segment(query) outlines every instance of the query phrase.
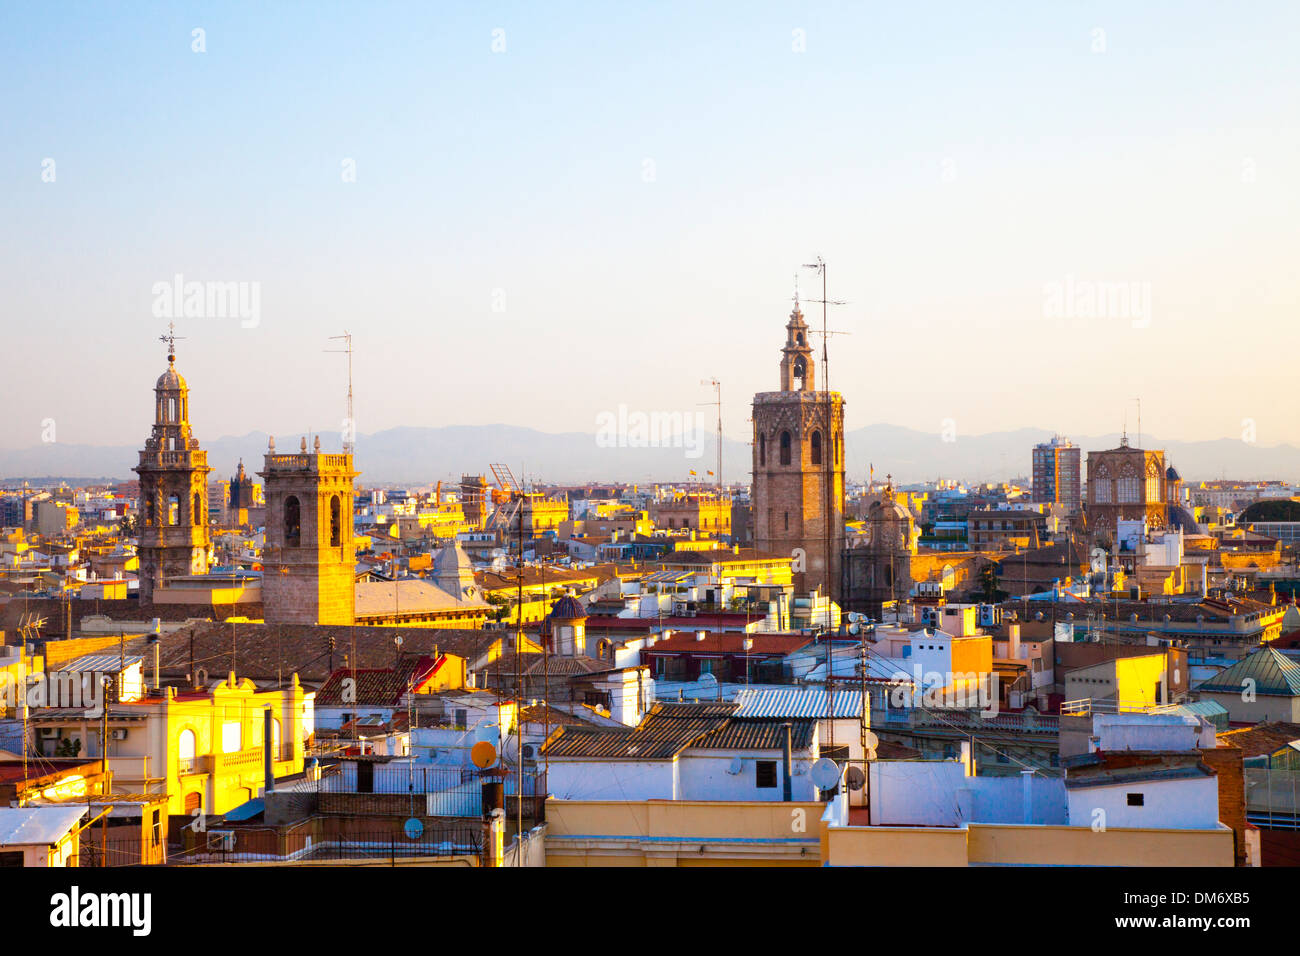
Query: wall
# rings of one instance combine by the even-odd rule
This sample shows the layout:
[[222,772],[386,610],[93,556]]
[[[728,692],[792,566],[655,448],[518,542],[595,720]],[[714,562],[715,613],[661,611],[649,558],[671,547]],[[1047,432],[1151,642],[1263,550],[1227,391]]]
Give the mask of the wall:
[[622,800],[675,799],[679,792],[677,761],[620,761],[568,760],[551,758],[548,771],[548,786],[554,798],[562,800]]
[[[780,750],[760,751],[685,750],[679,757],[679,800],[780,801],[784,799],[783,754]],[[794,753],[792,760],[792,796],[794,800],[812,801],[816,799],[816,789],[808,773],[813,762],[810,752]],[[756,764],[760,761],[776,762],[776,787],[759,789],[756,784]],[[740,758],[740,772],[735,774],[728,772],[736,757]]]
[[[1021,775],[1006,777],[966,777],[962,763],[955,761],[897,761],[879,760],[870,765],[870,798],[873,826],[896,826],[956,827],[968,823],[1024,823],[1024,784]],[[1062,778],[1034,774],[1030,779],[1030,822],[1041,825],[1065,823],[1068,819],[1065,789]]]
[[[1139,828],[1158,824],[1160,829],[1212,829],[1219,825],[1218,802],[1218,784],[1213,776],[1165,781],[1143,781],[1116,785],[1073,789],[1068,792],[1069,824],[1075,827],[1091,827],[1096,819],[1103,820],[1106,828]],[[1143,793],[1144,806],[1136,807],[1127,805],[1128,793]],[[1104,812],[1104,817],[1094,818],[1097,810]]]

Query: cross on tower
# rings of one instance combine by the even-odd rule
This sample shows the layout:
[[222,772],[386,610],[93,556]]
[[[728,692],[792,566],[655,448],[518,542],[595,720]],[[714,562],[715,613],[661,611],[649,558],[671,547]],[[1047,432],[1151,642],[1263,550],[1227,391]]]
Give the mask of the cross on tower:
[[179,338],[183,340],[184,336],[175,336],[174,323],[169,322],[167,333],[159,337],[159,341],[167,343],[168,347],[168,362],[174,362],[175,356],[174,341]]

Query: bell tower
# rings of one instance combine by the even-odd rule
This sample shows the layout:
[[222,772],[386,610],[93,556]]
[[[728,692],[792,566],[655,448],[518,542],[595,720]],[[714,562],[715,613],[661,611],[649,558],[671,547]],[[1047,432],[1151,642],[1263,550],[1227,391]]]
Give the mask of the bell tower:
[[155,422],[134,469],[140,480],[138,543],[139,563],[139,597],[142,605],[152,605],[156,588],[164,587],[168,577],[207,573],[210,547],[207,489],[208,464],[205,454],[192,434],[188,418],[188,385],[175,368],[174,330],[160,338],[168,344],[168,367],[155,384]]
[[279,454],[271,437],[263,469],[266,516],[262,590],[266,623],[355,624],[355,547],[353,537],[353,502],[355,473],[352,454],[322,454],[318,435],[311,453],[304,437],[298,454]]
[[838,601],[841,589],[840,579],[845,538],[844,509],[843,398],[838,392],[817,391],[813,353],[808,341],[809,332],[797,299],[786,326],[787,335],[780,366],[780,391],[755,394],[753,402],[753,511],[755,548],[760,551],[793,556],[795,588],[802,593],[814,589]]

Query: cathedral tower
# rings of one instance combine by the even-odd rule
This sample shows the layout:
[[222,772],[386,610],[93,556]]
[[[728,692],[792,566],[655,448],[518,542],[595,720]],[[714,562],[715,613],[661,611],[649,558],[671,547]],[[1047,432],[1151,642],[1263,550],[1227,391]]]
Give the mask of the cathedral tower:
[[188,421],[188,388],[184,378],[175,369],[174,334],[162,337],[168,344],[168,367],[155,384],[155,424],[133,470],[139,475],[140,489],[138,526],[139,596],[142,605],[152,605],[155,590],[164,586],[169,577],[207,573],[210,547],[207,481],[209,469],[205,451],[200,450]]
[[815,367],[807,326],[797,301],[786,326],[787,334],[780,366],[780,391],[755,394],[753,405],[753,511],[755,548],[760,551],[794,556],[795,588],[800,591],[815,589],[838,600],[841,588],[840,572],[845,541],[844,510],[843,399],[839,393],[815,390]]
[[319,437],[315,438],[315,451],[309,454],[304,436],[299,454],[278,454],[271,438],[263,470],[266,517],[262,591],[266,623],[355,624],[355,548],[353,538],[354,471],[352,454],[321,454]]

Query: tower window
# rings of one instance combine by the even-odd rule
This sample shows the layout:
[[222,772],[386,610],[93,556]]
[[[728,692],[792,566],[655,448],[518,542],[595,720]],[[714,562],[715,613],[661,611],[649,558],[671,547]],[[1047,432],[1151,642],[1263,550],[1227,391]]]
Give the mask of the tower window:
[[787,531],[789,530],[789,511],[784,512],[784,530]]
[[284,541],[286,547],[300,547],[301,539],[301,527],[300,504],[298,497],[290,495],[286,498],[284,508]]
[[331,498],[330,507],[330,547],[341,547],[341,505],[339,497],[336,495]]
[[822,465],[822,438],[819,431],[814,431],[811,438],[811,465]]
[[787,431],[783,431],[780,436],[779,463],[784,466],[791,464],[791,434]]
[[155,522],[156,505],[152,496],[145,503],[145,522],[146,526],[153,526]]
[[169,398],[167,401],[167,421],[174,422],[178,420],[177,413],[177,402],[175,398]]
[[766,439],[765,435],[760,435],[759,440],[759,463],[761,467],[766,465]]
[[802,358],[796,360],[793,370],[793,383],[795,390],[803,390],[806,375],[806,367]]
[[179,495],[170,495],[168,501],[168,517],[167,524],[172,526],[179,525],[179,515],[181,504]]
[[202,524],[204,520],[203,515],[201,496],[199,492],[194,492],[193,501],[192,521],[196,524]]

